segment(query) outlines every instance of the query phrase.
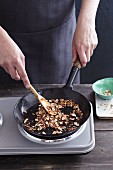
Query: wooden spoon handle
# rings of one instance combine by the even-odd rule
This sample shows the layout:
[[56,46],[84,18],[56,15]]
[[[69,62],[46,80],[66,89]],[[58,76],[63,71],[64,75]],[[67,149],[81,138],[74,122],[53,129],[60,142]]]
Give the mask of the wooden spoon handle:
[[40,101],[40,96],[31,84],[30,85],[29,89]]
[[[44,97],[37,93],[37,92],[31,84],[30,85],[29,89],[36,97],[36,99],[37,97],[39,101],[45,109],[50,115],[56,115],[56,113],[52,110],[51,109],[50,104]],[[49,108],[50,108],[50,109],[49,110]]]
[[31,84],[29,90],[31,90],[31,91],[36,97],[39,101],[44,107],[47,111],[47,106],[50,106],[50,104],[44,97],[39,94],[38,93]]

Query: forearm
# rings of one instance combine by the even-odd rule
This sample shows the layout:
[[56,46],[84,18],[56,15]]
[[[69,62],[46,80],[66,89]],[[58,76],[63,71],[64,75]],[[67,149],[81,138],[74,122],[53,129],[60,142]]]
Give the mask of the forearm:
[[6,32],[0,25],[0,35],[2,35],[2,34],[6,33]]
[[80,12],[78,19],[78,23],[79,21],[82,22],[84,20],[85,23],[87,21],[93,24],[95,24],[95,19],[98,7],[100,0],[82,0],[82,2]]
[[0,25],[0,41],[2,36],[3,35],[5,31]]
[[12,78],[16,80],[21,80],[19,79],[23,80],[23,82],[27,89],[28,87],[29,89],[30,84],[25,68],[25,57],[24,55],[18,46],[8,34],[0,25],[0,66],[4,68],[7,73],[11,75]]
[[96,47],[98,43],[98,39],[95,28],[95,20],[98,7],[100,0],[82,0],[81,8],[80,11],[76,27],[75,32],[73,39],[72,47],[73,57],[73,62],[77,60],[76,59],[78,56],[83,67],[89,62],[91,57],[93,54],[93,52]]

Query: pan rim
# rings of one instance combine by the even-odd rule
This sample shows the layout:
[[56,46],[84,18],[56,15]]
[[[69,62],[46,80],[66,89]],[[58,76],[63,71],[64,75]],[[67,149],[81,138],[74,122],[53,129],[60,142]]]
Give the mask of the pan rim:
[[[32,92],[30,92],[28,93],[19,99],[15,106],[14,107],[13,114],[15,119],[18,124],[20,124],[23,128],[23,122],[20,123],[20,121],[19,123],[16,117],[14,111],[15,113],[16,108],[19,104],[21,101],[21,107],[22,105],[22,101],[27,97],[29,96],[27,95],[33,95]],[[84,101],[85,99],[88,103],[89,110],[87,119],[81,124],[79,125],[82,126],[84,124],[89,117],[90,116],[91,108],[90,104],[88,100],[85,96],[78,92],[74,90],[68,89],[68,88],[66,89],[76,93],[84,98]],[[77,130],[71,132],[68,134],[61,137],[59,137],[56,135],[57,136],[53,135],[54,136],[47,135],[49,136],[46,135],[46,138],[51,139],[49,138],[54,138],[54,140],[57,139],[59,139],[67,136],[68,138],[69,135],[77,132],[79,128],[75,129]],[[59,89],[57,90],[62,90],[63,87],[59,88],[46,88],[42,89],[42,93],[44,91],[54,90]],[[44,140],[45,136],[45,135],[41,135],[44,137],[42,137]],[[38,133],[37,136],[38,138]]]

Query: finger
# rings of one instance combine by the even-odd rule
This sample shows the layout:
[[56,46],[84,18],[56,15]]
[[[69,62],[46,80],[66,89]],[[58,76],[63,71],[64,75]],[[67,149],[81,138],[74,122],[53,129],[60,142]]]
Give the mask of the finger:
[[[17,80],[20,80],[21,79],[20,76],[19,76],[18,71],[16,70],[16,77],[17,77]],[[15,68],[16,69],[16,68]]]
[[76,61],[77,57],[77,53],[76,48],[73,40],[72,47],[72,59],[73,63]]
[[15,67],[10,67],[9,70],[10,76],[11,74],[12,79],[19,80],[20,80],[20,77]]
[[90,57],[91,55],[89,47],[86,51],[86,55],[87,61],[88,63],[90,61]]
[[4,67],[2,66],[7,73],[10,74],[9,69],[6,67]]
[[90,56],[92,56],[95,48],[96,48],[97,45],[92,45],[92,48],[90,50]]
[[30,82],[28,78],[27,74],[23,65],[22,61],[20,61],[16,67],[18,73],[24,84],[26,88],[29,88],[30,86]]
[[98,44],[93,45],[93,48],[92,46],[93,50],[97,47],[97,45]]
[[25,69],[25,57],[22,53],[21,57],[22,63]]
[[80,61],[83,67],[85,67],[87,63],[87,59],[86,54],[83,48],[77,50]]
[[94,55],[93,54],[93,49],[91,49],[90,52],[90,56]]

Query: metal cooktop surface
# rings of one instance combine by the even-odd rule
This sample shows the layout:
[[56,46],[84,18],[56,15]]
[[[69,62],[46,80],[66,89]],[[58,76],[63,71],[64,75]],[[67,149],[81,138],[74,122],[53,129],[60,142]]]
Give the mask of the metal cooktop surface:
[[[0,155],[5,155],[34,154],[79,154],[86,153],[90,151],[94,148],[95,144],[94,124],[93,117],[93,109],[92,109],[91,110],[91,113],[89,118],[85,124],[81,129],[83,131],[76,136],[75,134],[75,137],[68,141],[63,143],[56,144],[50,145],[52,144],[42,144],[34,142],[29,140],[29,138],[25,138],[20,131],[16,122],[13,115],[13,109],[16,103],[20,98],[21,97],[6,97],[4,98],[0,98],[0,145]],[[92,108],[92,105],[91,103],[91,109]]]

